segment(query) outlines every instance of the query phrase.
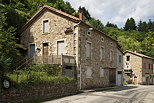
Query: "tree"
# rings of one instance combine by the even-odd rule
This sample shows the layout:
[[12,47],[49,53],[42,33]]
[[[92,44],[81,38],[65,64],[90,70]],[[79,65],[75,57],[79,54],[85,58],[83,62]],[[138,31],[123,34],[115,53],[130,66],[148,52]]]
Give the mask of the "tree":
[[117,25],[115,24],[113,24],[109,22],[107,22],[106,27],[112,27],[117,28]]
[[144,54],[149,56],[154,57],[154,32],[148,32],[147,34],[146,32],[147,38],[146,36],[142,42],[142,46],[143,52]]
[[90,25],[91,25],[101,31],[103,31],[103,28],[104,26],[100,20],[96,20],[95,18],[91,18],[89,21]]
[[9,71],[12,71],[13,68],[10,68],[14,65],[12,64],[15,64],[18,58],[16,57],[19,57],[19,51],[15,48],[17,47],[16,40],[17,40],[15,36],[16,32],[14,31],[16,31],[14,27],[5,28],[3,27],[7,27],[6,19],[5,14],[6,14],[4,10],[2,8],[0,11],[1,16],[0,14],[0,75],[2,75]]
[[129,30],[136,30],[136,25],[135,20],[131,17],[130,19],[128,18],[125,24],[124,29],[124,30],[128,31]]

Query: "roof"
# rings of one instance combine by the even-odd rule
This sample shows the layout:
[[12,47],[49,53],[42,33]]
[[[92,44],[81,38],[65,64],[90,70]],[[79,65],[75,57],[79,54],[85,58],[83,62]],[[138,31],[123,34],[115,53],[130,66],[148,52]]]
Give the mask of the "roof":
[[154,61],[154,58],[148,56],[138,53],[126,50],[124,53],[127,54],[125,53],[130,53],[143,58],[153,59]]
[[42,12],[45,12],[43,11],[48,10],[55,13],[70,19],[71,20],[75,22],[79,22],[80,20],[80,19],[76,17],[61,11],[50,6],[45,5],[41,7],[40,8],[31,18],[32,19],[29,19],[27,23],[21,28],[20,32],[24,31],[28,26],[32,24],[34,20],[36,20],[38,16],[40,16]]
[[29,19],[27,23],[21,28],[19,32],[23,33],[22,32],[26,29],[27,29],[28,26],[29,28],[29,24],[30,26],[33,22],[33,21],[37,19],[37,17],[41,15],[41,13],[45,11],[46,10],[48,10],[55,13],[56,14],[58,14],[64,17],[69,19],[74,22],[79,23],[85,24],[85,25],[90,27],[91,28],[92,28],[97,31],[103,34],[113,40],[117,42],[117,41],[118,40],[114,39],[103,32],[95,28],[88,24],[87,24],[78,18],[74,16],[71,15],[59,10],[54,8],[50,6],[45,5],[41,7],[40,8],[37,12],[36,12],[34,16],[31,17],[31,19]]

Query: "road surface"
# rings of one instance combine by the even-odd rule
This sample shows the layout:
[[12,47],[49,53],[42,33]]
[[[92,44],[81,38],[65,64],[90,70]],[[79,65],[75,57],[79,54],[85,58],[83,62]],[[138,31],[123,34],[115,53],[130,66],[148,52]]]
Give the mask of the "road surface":
[[106,90],[105,91],[93,92],[83,93],[76,95],[66,97],[45,102],[43,103],[154,103],[154,85],[130,85],[128,86],[122,87],[114,89]]

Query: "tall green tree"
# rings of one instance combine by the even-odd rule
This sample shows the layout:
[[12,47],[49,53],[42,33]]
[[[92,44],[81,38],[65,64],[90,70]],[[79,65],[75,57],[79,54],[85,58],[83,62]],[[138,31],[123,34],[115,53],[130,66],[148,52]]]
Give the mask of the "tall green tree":
[[16,31],[15,33],[15,29],[14,27],[4,28],[7,25],[6,20],[5,13],[6,15],[5,10],[4,12],[1,8],[0,12],[1,16],[0,14],[0,75],[4,75],[6,72],[11,71],[13,70],[12,66],[15,64],[18,58],[16,58],[20,55],[18,50],[16,49],[17,45],[16,42],[17,38],[15,37]]
[[154,57],[154,32],[148,32],[147,34],[146,32],[147,38],[146,36],[142,42],[142,46],[143,52],[144,54],[149,56]]
[[84,7],[79,6],[78,13],[81,12],[83,13],[85,18],[88,20],[92,19],[91,18],[91,16],[88,10]]
[[118,28],[116,24],[113,24],[109,22],[107,22],[106,27],[111,27]]
[[103,31],[103,27],[104,27],[103,23],[99,20],[98,19],[96,20],[95,18],[91,18],[89,21],[90,25],[96,28],[101,31]]
[[124,29],[124,30],[128,31],[126,30],[136,30],[136,25],[135,20],[131,17],[130,19],[128,18],[125,24]]

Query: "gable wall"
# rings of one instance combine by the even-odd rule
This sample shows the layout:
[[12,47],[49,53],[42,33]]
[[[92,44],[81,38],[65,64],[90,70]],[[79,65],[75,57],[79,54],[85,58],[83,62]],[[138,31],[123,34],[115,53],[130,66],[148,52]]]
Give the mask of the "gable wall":
[[[124,56],[124,69],[126,69],[126,63],[129,63],[130,65],[130,69],[132,69],[132,70],[135,74],[137,77],[137,83],[141,83],[142,81],[142,57],[140,57],[136,55],[130,53],[126,53]],[[129,56],[130,56],[130,61],[126,61],[126,57]]]
[[[42,43],[44,43],[48,42],[49,44],[49,55],[57,55],[57,41],[62,40],[66,41],[65,42],[65,54],[68,55],[74,55],[72,54],[73,48],[73,33],[66,35],[65,31],[67,27],[68,28],[71,28],[73,31],[73,25],[75,25],[75,23],[60,16],[50,12],[46,10],[46,11],[43,12],[42,15],[39,16],[36,21],[24,31],[21,35],[21,43],[27,47],[28,48],[29,48],[29,44],[33,43],[36,44],[36,55],[38,56],[42,56]],[[45,20],[49,20],[49,33],[43,34],[43,21]],[[77,36],[75,36],[74,39],[77,40]],[[37,48],[40,49],[38,52]],[[74,44],[75,46],[78,44]],[[28,53],[27,51],[27,55],[28,57]]]
[[[79,54],[80,54],[79,58],[81,66],[82,72],[82,88],[86,88],[99,87],[108,86],[109,84],[109,68],[116,68],[116,49],[117,45],[116,42],[104,35],[94,30],[91,31],[91,36],[87,35],[87,31],[89,30],[89,27],[82,25],[80,25],[79,30],[79,45],[80,49]],[[91,58],[86,58],[86,43],[89,42],[91,43]],[[86,75],[87,70],[88,68],[92,68],[92,73],[91,78],[87,78]],[[100,60],[100,48],[103,47],[105,52],[104,51],[103,60]],[[101,66],[104,70],[104,77],[100,77],[100,68]],[[110,62],[110,50],[114,51],[113,52],[113,60],[114,61]],[[104,39],[103,43],[101,40],[103,36]],[[111,44],[112,41],[112,46]]]

